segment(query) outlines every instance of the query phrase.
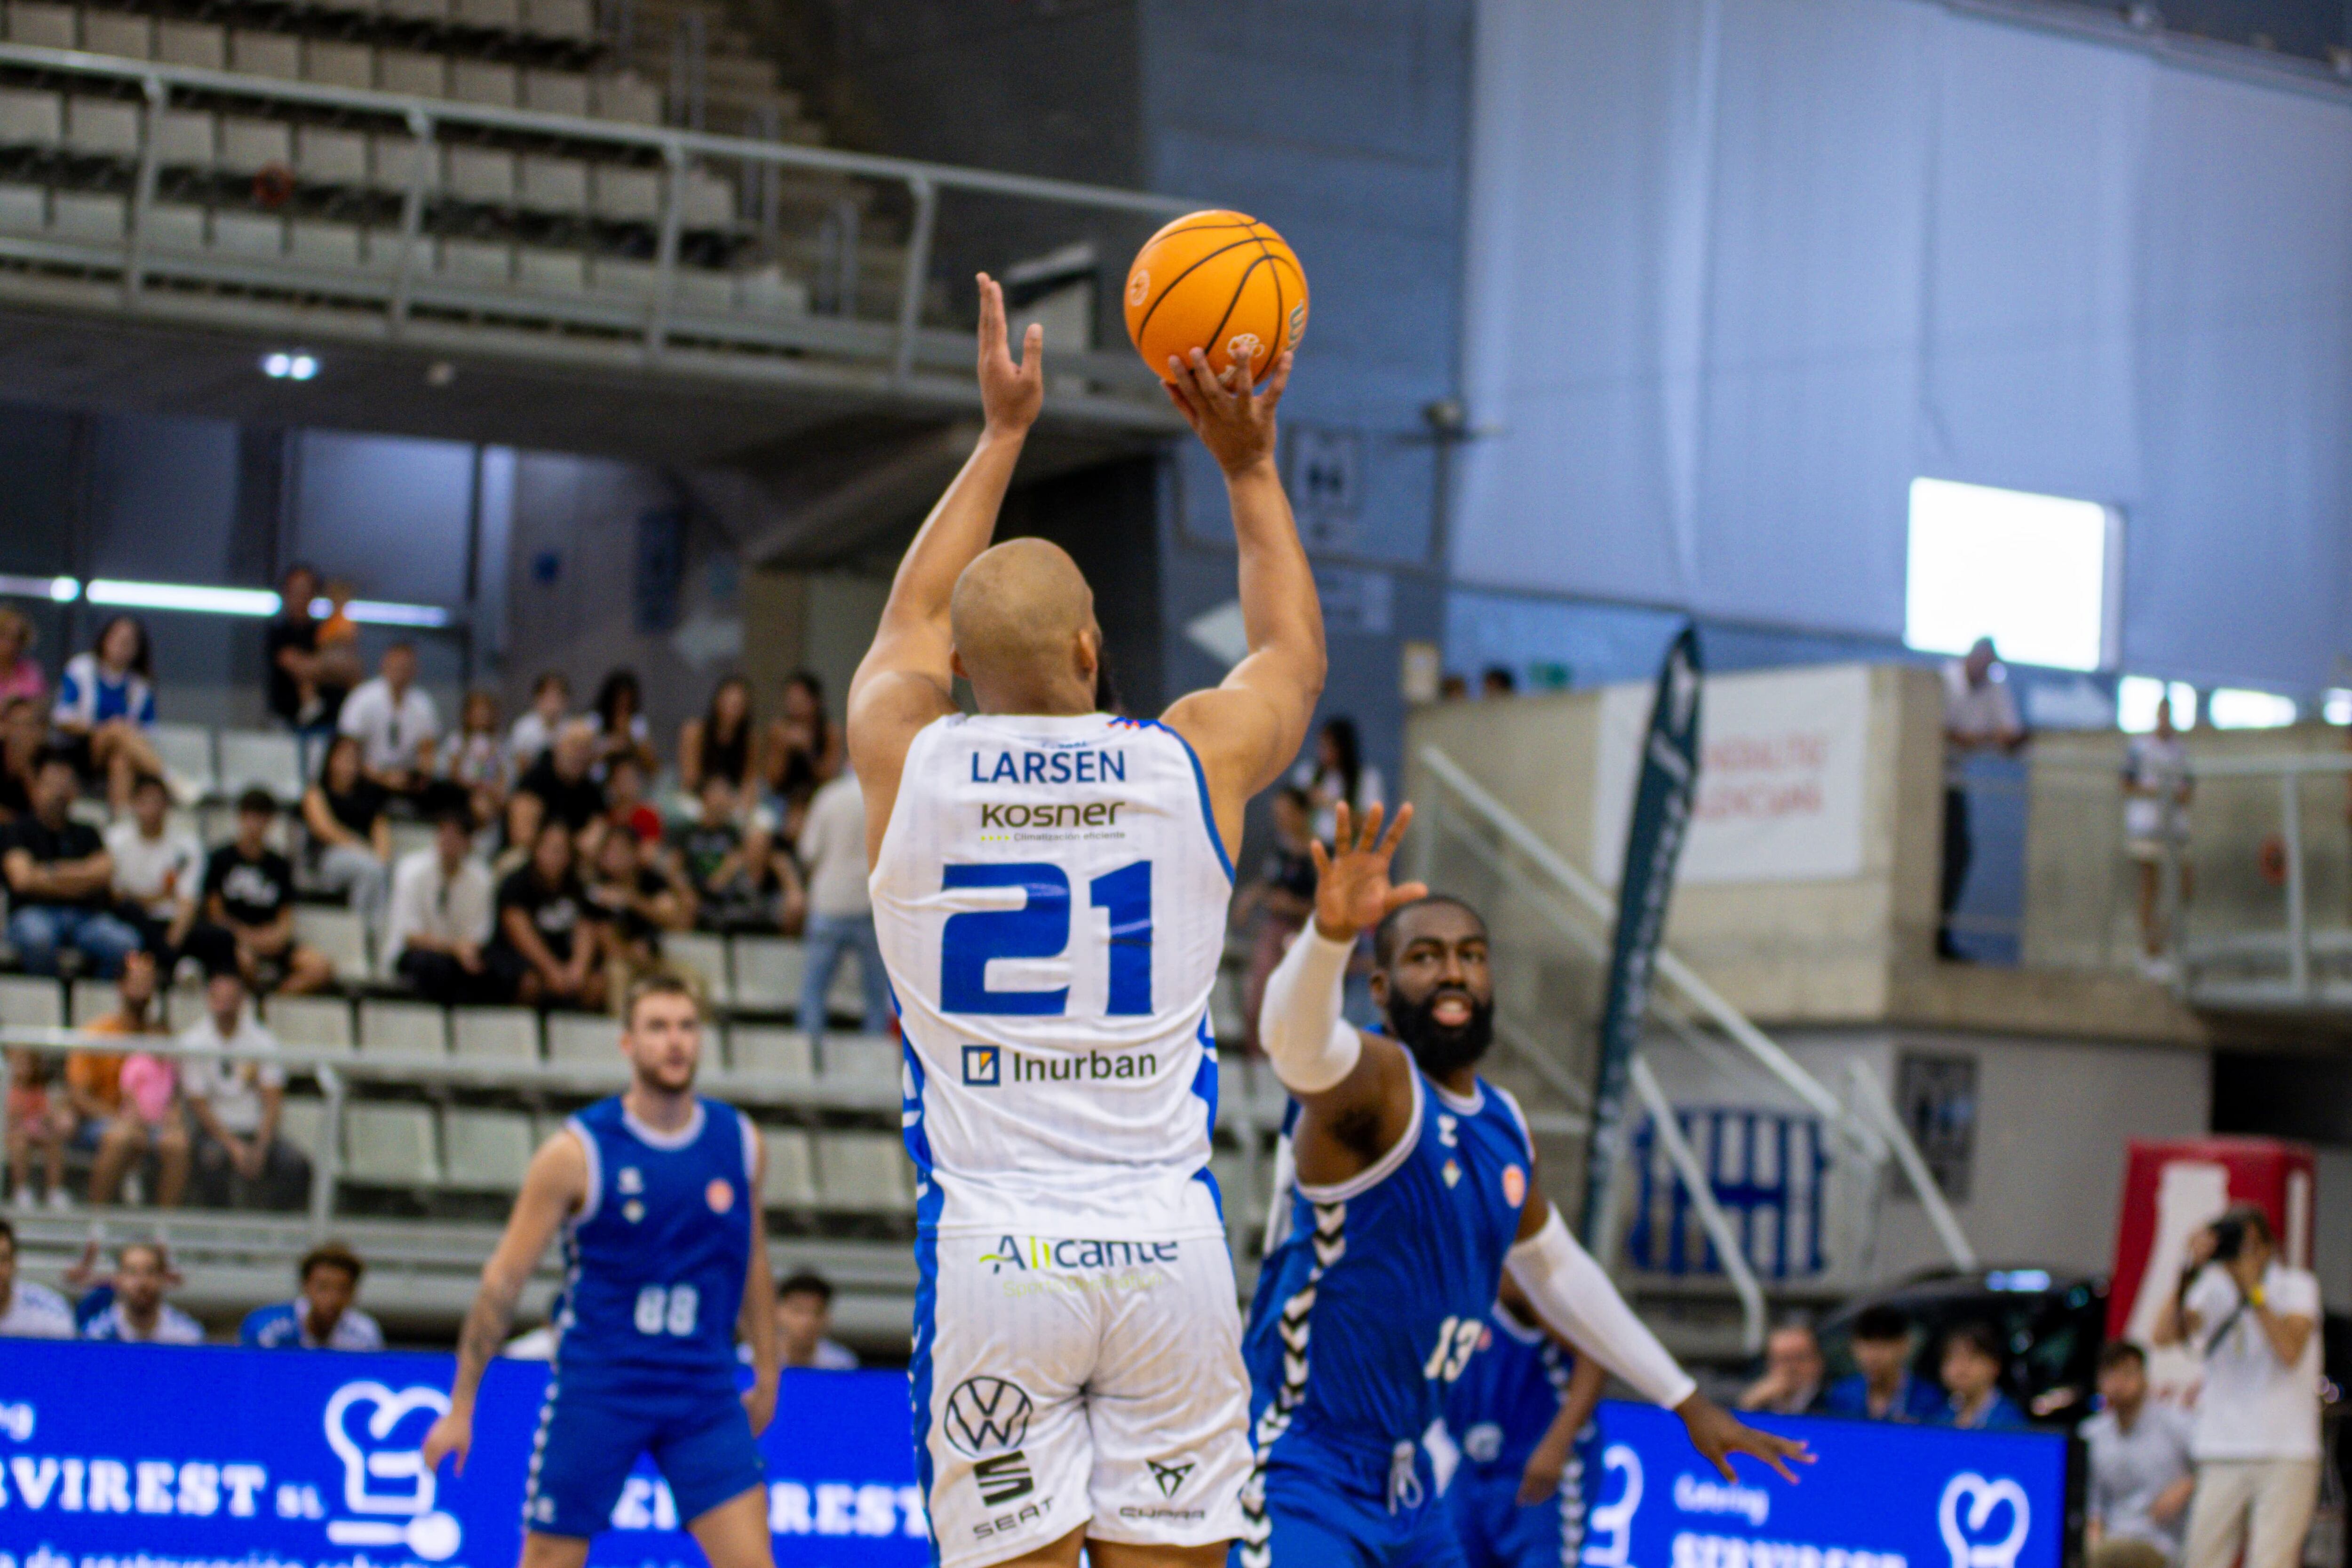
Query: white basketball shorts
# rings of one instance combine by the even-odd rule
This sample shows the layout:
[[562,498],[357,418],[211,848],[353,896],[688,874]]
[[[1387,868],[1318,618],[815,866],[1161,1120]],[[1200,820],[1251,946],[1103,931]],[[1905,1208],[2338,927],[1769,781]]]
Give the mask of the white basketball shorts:
[[1231,1260],[1221,1235],[1154,1241],[956,1234],[923,1237],[913,1376],[919,1457],[941,1568],[966,1568],[1016,1557],[1086,1524],[1090,1538],[1132,1544],[1201,1545],[1229,1540],[1241,1532],[1240,1489],[1254,1464],[1247,1431],[1248,1391]]

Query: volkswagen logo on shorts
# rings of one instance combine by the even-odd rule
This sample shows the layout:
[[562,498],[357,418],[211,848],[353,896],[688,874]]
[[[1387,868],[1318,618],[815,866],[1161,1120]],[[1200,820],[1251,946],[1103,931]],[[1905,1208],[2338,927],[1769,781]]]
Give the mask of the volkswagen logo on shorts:
[[955,1387],[948,1401],[942,1426],[950,1443],[967,1456],[977,1458],[1017,1448],[1024,1442],[1032,1412],[1031,1399],[1019,1385],[994,1376],[975,1376]]

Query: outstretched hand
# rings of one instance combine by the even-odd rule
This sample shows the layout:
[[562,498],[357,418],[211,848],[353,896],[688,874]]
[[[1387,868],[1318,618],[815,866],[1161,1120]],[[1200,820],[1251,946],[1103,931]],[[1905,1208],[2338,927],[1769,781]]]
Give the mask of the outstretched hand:
[[978,338],[978,374],[987,426],[992,434],[1024,435],[1041,411],[1044,394],[1042,364],[1043,327],[1034,321],[1025,329],[1020,362],[1016,364],[1011,355],[1003,289],[994,279],[979,273],[980,317]]
[[1414,812],[1410,803],[1401,805],[1385,838],[1381,832],[1384,807],[1376,804],[1368,809],[1360,831],[1355,831],[1349,805],[1338,804],[1333,847],[1328,850],[1318,840],[1309,846],[1318,878],[1315,905],[1316,928],[1328,941],[1351,941],[1360,931],[1376,926],[1391,910],[1427,896],[1427,887],[1418,882],[1394,886],[1390,879],[1390,868],[1402,835]]
[[1276,442],[1276,412],[1288,380],[1295,356],[1287,350],[1278,356],[1262,390],[1253,389],[1250,362],[1237,358],[1223,374],[1212,374],[1204,352],[1195,347],[1185,361],[1170,356],[1165,384],[1171,400],[1229,477],[1272,458]]
[[1760,1460],[1793,1484],[1798,1479],[1789,1461],[1810,1465],[1816,1458],[1803,1441],[1781,1436],[1747,1426],[1704,1396],[1695,1394],[1675,1409],[1682,1417],[1694,1447],[1712,1463],[1727,1482],[1738,1479],[1728,1456],[1738,1452]]

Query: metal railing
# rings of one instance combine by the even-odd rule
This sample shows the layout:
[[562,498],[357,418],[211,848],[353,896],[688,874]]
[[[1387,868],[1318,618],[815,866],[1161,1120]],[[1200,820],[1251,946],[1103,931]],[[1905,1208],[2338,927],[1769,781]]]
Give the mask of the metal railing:
[[[79,86],[140,100],[140,131],[120,240],[0,230],[0,296],[37,303],[294,333],[306,340],[406,342],[571,363],[593,361],[744,382],[816,387],[963,407],[973,405],[968,332],[926,324],[941,201],[1021,204],[1053,234],[1144,231],[1199,204],[1163,195],[782,142],[324,85],[15,44],[0,44],[0,79],[58,91]],[[223,105],[369,127],[412,142],[390,267],[347,266],[296,257],[194,250],[159,243],[153,222],[164,163],[160,124],[173,107]],[[444,191],[436,174],[440,148],[455,141],[547,147],[658,170],[661,194],[652,229],[651,286],[640,297],[467,279],[429,266]],[[862,278],[875,225],[840,221],[842,204],[887,199],[904,220],[889,310],[882,320],[859,313],[855,288],[835,313],[741,308],[688,285],[729,272],[688,264],[682,253],[689,185],[711,166],[730,171],[773,218],[782,175],[800,176],[811,221],[791,248],[818,250],[820,224],[830,217],[835,271]],[[1157,430],[1174,425],[1151,375],[1130,353],[1063,351],[1055,354],[1057,415]],[[760,226],[728,222],[725,239],[754,239]]]
[[2205,810],[2212,811],[2216,786],[2237,781],[2256,789],[2276,787],[2276,831],[2264,839],[2260,875],[2275,888],[2280,924],[2257,924],[2242,898],[2190,925],[2191,840],[2186,833],[2167,834],[2161,841],[2158,910],[2170,972],[2183,996],[2199,1005],[2223,1008],[2352,1010],[2352,910],[2326,925],[2315,920],[2314,881],[2324,862],[2340,866],[2341,853],[2323,857],[2313,847],[2314,823],[2305,816],[2305,787],[2311,780],[2352,780],[2352,753],[2314,752],[2189,760],[2184,772],[2160,782],[2166,791],[2184,784],[2197,792]]

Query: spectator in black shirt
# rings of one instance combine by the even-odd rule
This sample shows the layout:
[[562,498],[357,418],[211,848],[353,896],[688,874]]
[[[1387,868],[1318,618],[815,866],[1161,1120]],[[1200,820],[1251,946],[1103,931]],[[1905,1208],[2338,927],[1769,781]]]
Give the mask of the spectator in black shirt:
[[551,747],[524,773],[516,789],[537,796],[544,805],[547,817],[578,835],[600,824],[605,806],[603,788],[590,773],[596,757],[596,735],[585,720],[571,720],[562,724]]
[[301,819],[307,831],[312,871],[318,884],[346,895],[373,939],[380,940],[389,888],[392,837],[386,813],[387,792],[363,770],[362,743],[355,736],[338,734],[330,743],[315,781],[306,789],[301,805]]
[[320,580],[313,567],[299,563],[288,567],[281,583],[281,607],[267,627],[265,649],[268,676],[268,707],[271,713],[295,731],[311,733],[331,732],[343,699],[362,675],[349,648],[320,649],[319,623],[310,609],[320,592]]
[[29,812],[14,821],[0,837],[0,877],[5,877],[11,911],[6,932],[25,968],[36,973],[57,974],[61,949],[76,949],[89,970],[110,979],[119,972],[124,955],[140,946],[140,932],[112,912],[113,860],[97,830],[69,816],[80,782],[73,752],[51,747],[39,753],[29,793]]
[[575,874],[572,834],[562,821],[551,820],[541,826],[530,863],[507,877],[498,889],[496,932],[485,961],[517,1001],[527,1005],[564,1005],[601,1011],[608,991],[603,959],[606,932]]
[[797,925],[806,905],[796,870],[788,855],[775,851],[767,830],[755,826],[747,832],[737,820],[734,785],[719,773],[705,773],[700,789],[701,812],[698,817],[673,824],[669,835],[696,904],[696,923],[704,930],[740,932],[772,931],[779,930],[779,881],[785,904],[782,925]]
[[689,891],[648,862],[647,850],[634,831],[608,830],[600,847],[588,896],[605,923],[609,963],[608,988],[612,994],[622,996],[637,978],[667,971],[660,948],[664,931],[688,929],[692,924],[693,900]]
[[247,790],[238,799],[236,838],[213,852],[207,863],[204,887],[204,924],[191,936],[187,949],[211,972],[235,971],[256,995],[278,990],[289,994],[322,990],[333,982],[332,965],[321,952],[296,942],[293,933],[293,870],[288,859],[269,847],[267,837],[279,808],[268,791],[257,787]]

